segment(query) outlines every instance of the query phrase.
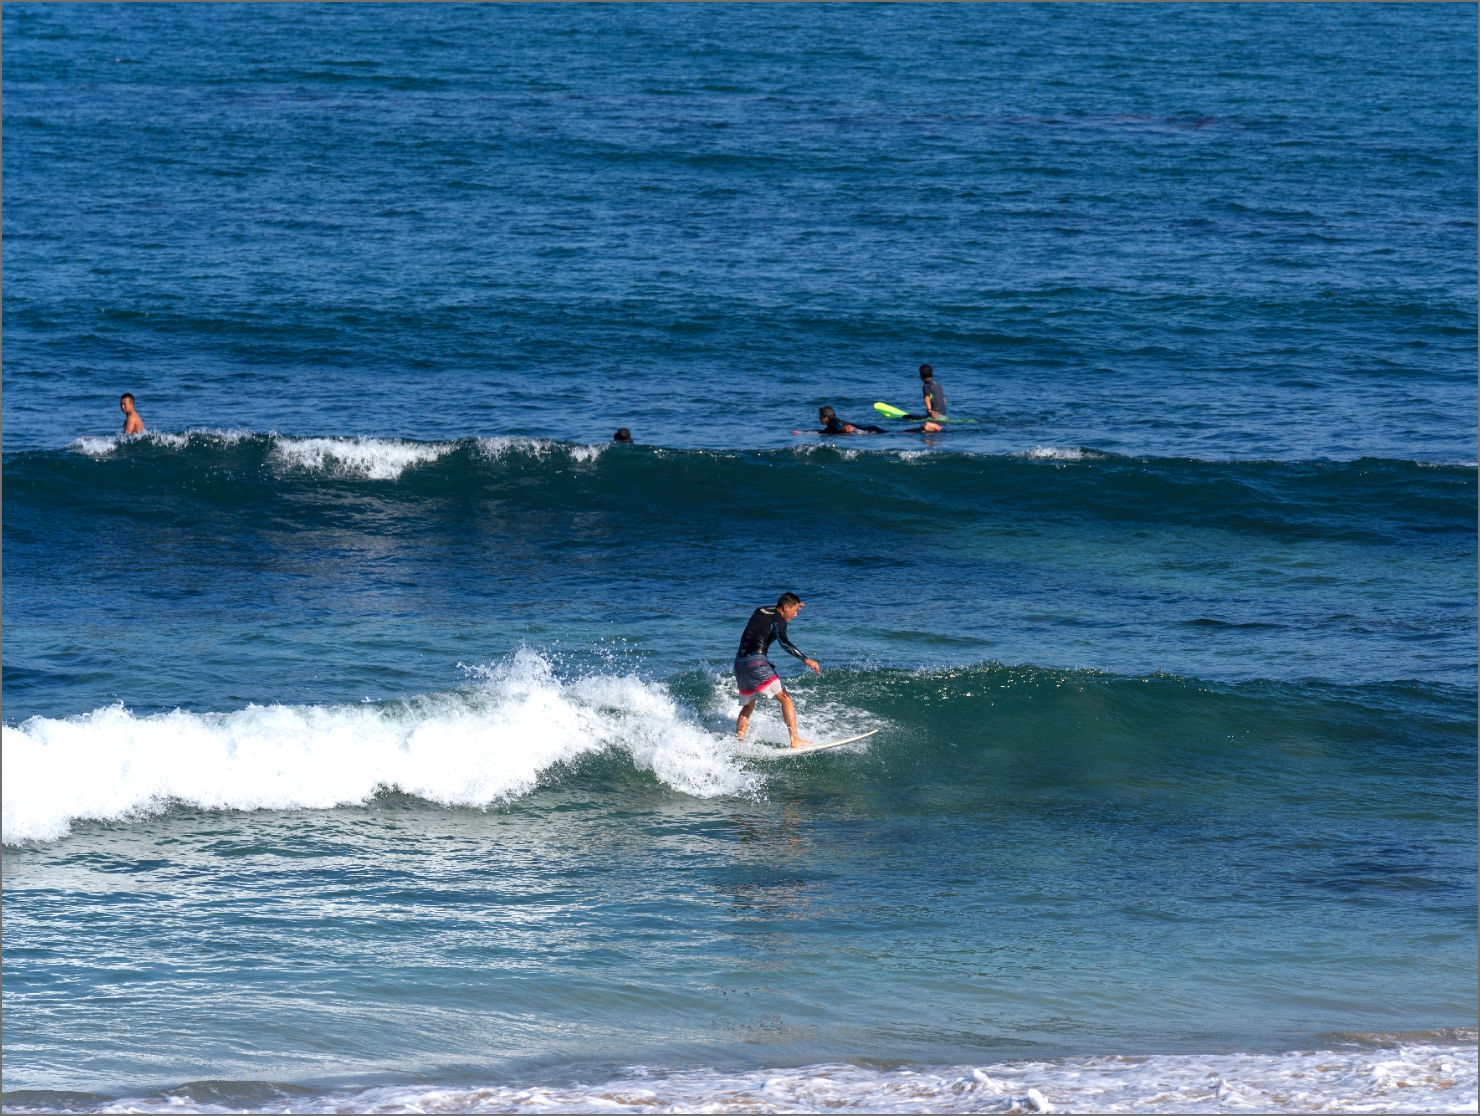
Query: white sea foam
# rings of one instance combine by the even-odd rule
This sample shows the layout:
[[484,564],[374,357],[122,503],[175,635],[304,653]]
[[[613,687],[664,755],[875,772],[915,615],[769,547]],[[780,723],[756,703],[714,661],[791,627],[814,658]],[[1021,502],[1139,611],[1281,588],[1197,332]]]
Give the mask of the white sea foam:
[[409,468],[437,460],[454,450],[455,443],[423,443],[369,437],[347,438],[296,438],[278,437],[273,444],[271,459],[282,468],[378,480],[396,480]]
[[69,444],[68,448],[84,455],[98,457],[113,453],[124,444],[143,443],[173,449],[183,449],[188,443],[190,435],[186,433],[151,432],[137,435],[110,435],[106,436],[88,435],[79,437]]
[[479,669],[476,686],[393,705],[253,706],[234,712],[137,715],[120,705],[65,719],[34,717],[5,731],[0,757],[1,828],[5,843],[58,839],[80,819],[124,820],[162,811],[177,802],[208,809],[316,809],[364,802],[382,789],[394,789],[445,805],[484,807],[527,794],[557,765],[610,748],[680,793],[703,796],[751,793],[759,780],[737,760],[728,740],[683,711],[664,687],[631,675],[604,674],[561,680],[544,657],[526,651],[499,665]]
[[[801,735],[816,742],[841,739],[884,727],[885,722],[854,707],[824,698],[817,693],[788,688],[796,703],[798,728]],[[746,743],[776,746],[788,744],[789,736],[777,705],[770,698],[757,702]],[[728,729],[736,716],[739,706],[733,674],[713,675],[706,710],[710,723]],[[866,751],[869,745],[859,744],[855,750]]]
[[[861,446],[856,443],[842,444],[837,440],[797,445],[790,448],[789,452],[796,456],[807,457],[818,454],[836,455],[847,461],[853,461],[861,459],[912,462],[939,455],[937,451],[926,449],[910,449],[904,450],[892,447],[872,448]],[[961,456],[975,456],[968,453]]]
[[[973,1113],[1086,1112],[1205,1113],[1347,1112],[1476,1112],[1477,1079],[1475,1046],[1446,1043],[1402,1043],[1387,1048],[1274,1054],[1104,1056],[943,1067],[879,1069],[839,1063],[729,1074],[706,1070],[662,1074],[637,1065],[615,1079],[576,1085],[505,1084],[482,1087],[420,1085],[351,1090],[254,1106],[188,1103],[189,1111],[482,1113],[487,1112],[693,1112],[697,1113],[890,1112]],[[150,1113],[182,1110],[182,1097],[130,1098],[73,1110]],[[7,1105],[7,1111],[25,1111],[25,1106]]]
[[606,449],[607,445],[586,445],[566,443],[546,439],[518,436],[494,436],[477,439],[478,451],[489,460],[499,461],[515,455],[524,455],[539,461],[563,453],[576,463],[585,464],[596,461]]
[[103,456],[116,450],[122,442],[122,436],[93,436],[80,436],[68,445],[70,450],[89,456]]
[[[267,435],[271,440],[270,460],[279,470],[311,472],[376,480],[397,480],[407,469],[440,459],[456,449],[458,442],[420,442],[388,438],[339,436],[305,438],[272,434]],[[68,445],[72,451],[94,457],[106,457],[132,441],[170,449],[182,449],[194,442],[228,446],[257,435],[253,430],[194,428],[182,433],[149,432],[143,435],[80,436]],[[539,461],[562,456],[575,464],[591,464],[609,448],[605,444],[585,445],[522,436],[498,436],[476,439],[475,450],[488,460],[497,461],[520,455]]]
[[828,453],[835,454],[849,461],[855,460],[860,456],[861,450],[840,445],[833,441],[812,443],[802,443],[791,448],[791,452],[797,456],[804,457],[809,457],[819,453]]
[[1020,456],[1036,460],[1077,461],[1100,458],[1101,455],[1080,448],[1070,447],[1036,446],[1020,454]]
[[257,436],[257,432],[248,429],[232,428],[199,427],[186,430],[186,439],[200,438],[222,445],[232,445]]

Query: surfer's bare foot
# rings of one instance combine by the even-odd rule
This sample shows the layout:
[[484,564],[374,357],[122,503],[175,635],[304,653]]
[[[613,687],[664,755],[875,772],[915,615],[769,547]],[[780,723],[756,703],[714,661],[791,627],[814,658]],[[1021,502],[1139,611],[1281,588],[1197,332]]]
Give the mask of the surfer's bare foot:
[[797,737],[791,740],[790,745],[793,749],[809,745],[813,742],[809,739]]

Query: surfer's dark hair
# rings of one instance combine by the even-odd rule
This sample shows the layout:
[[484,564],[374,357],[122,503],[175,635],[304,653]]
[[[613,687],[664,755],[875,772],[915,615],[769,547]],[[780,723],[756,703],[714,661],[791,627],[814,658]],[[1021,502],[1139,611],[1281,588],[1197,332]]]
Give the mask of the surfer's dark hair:
[[922,379],[930,379],[933,375],[933,370],[931,364],[923,364],[919,366],[919,374]]
[[819,417],[825,421],[835,416],[836,413],[833,407],[828,404],[819,408]]
[[132,393],[126,392],[120,396],[120,402],[126,399],[133,403],[134,397]]
[[802,602],[798,595],[793,592],[785,592],[777,599],[777,607],[779,608],[791,605],[800,605]]

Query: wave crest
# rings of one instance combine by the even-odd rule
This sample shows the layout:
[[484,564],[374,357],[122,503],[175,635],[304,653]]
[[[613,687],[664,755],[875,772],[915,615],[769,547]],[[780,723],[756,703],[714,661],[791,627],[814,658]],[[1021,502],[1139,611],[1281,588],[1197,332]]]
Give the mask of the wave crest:
[[374,480],[397,480],[408,468],[436,461],[456,449],[454,443],[425,443],[362,437],[358,438],[314,438],[306,439],[278,438],[274,440],[271,460],[281,467],[331,475],[351,476]]
[[677,703],[665,686],[630,675],[600,674],[562,681],[547,658],[524,650],[505,663],[475,669],[479,681],[467,689],[390,704],[321,706],[255,705],[234,712],[137,715],[119,704],[70,718],[33,717],[4,733],[1,830],[5,844],[59,839],[81,819],[126,820],[161,812],[176,803],[207,809],[322,809],[362,803],[390,789],[449,806],[487,807],[529,794],[553,768],[611,750],[677,792],[702,797],[751,793],[757,777],[741,766],[725,738],[708,730]]

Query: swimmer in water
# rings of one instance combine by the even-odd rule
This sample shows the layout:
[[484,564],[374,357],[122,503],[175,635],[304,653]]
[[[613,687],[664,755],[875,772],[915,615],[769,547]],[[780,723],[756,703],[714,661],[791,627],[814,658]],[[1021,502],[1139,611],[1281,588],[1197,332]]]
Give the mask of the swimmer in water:
[[136,435],[145,433],[145,427],[142,419],[135,408],[135,400],[132,393],[123,393],[120,398],[120,408],[124,415],[123,435]]

